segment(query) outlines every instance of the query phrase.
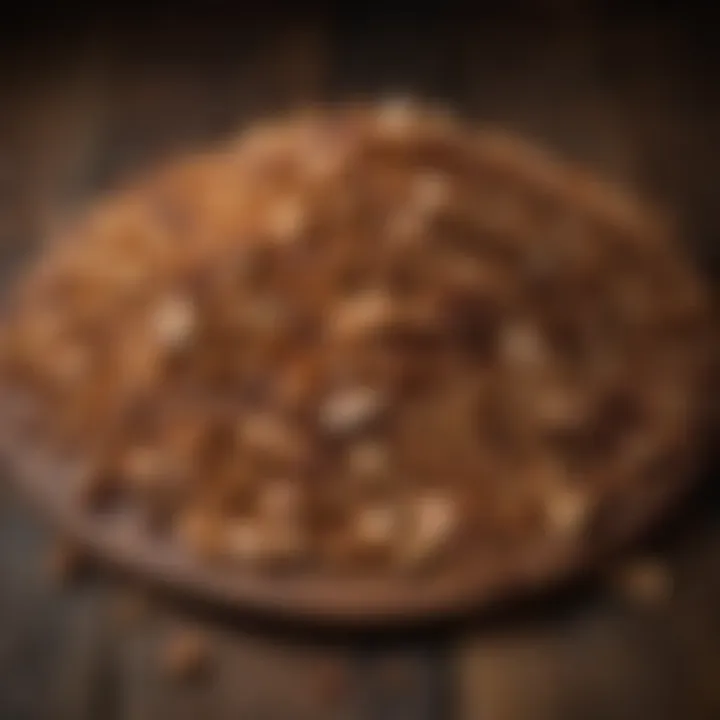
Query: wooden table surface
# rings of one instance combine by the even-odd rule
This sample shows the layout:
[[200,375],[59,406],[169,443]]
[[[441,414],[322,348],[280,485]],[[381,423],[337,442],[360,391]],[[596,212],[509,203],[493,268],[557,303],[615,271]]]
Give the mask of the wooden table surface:
[[[416,94],[449,102],[475,118],[509,124],[645,194],[677,216],[689,247],[712,279],[717,276],[720,217],[715,208],[716,143],[720,104],[712,82],[711,45],[701,23],[683,15],[619,16],[586,3],[556,3],[544,13],[516,12],[476,18],[456,12],[416,12],[412,18],[345,8],[345,14],[295,12],[295,16],[250,12],[230,18],[109,12],[77,22],[36,21],[7,33],[0,79],[0,265],[4,282],[50,231],[100,191],[117,184],[135,170],[181,149],[224,134],[254,117],[303,102],[365,95]],[[58,584],[47,559],[52,536],[4,483],[0,483],[0,720],[59,718],[113,720],[384,718],[463,718],[483,720],[620,719],[690,720],[720,717],[720,501],[709,470],[707,486],[652,545],[632,551],[654,560],[638,560],[634,583],[594,580],[581,587],[496,617],[405,637],[334,637],[270,626],[251,618],[220,618],[206,608],[194,608],[99,572],[70,587]],[[169,642],[188,629],[204,638],[208,651],[208,673],[195,681],[178,682],[164,672],[162,658]],[[637,588],[644,567],[651,580]]]

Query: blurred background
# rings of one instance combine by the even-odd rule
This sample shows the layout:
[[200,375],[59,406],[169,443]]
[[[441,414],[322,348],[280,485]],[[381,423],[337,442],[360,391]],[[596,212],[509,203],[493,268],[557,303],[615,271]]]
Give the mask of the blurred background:
[[[720,214],[716,211],[720,114],[716,25],[701,3],[644,4],[579,0],[512,1],[502,5],[418,3],[403,11],[389,3],[280,7],[272,3],[131,6],[107,4],[82,11],[58,5],[9,7],[0,20],[0,272],[3,285],[52,229],[100,193],[165,157],[232,132],[253,119],[306,102],[407,94],[445,102],[471,117],[516,129],[647,197],[678,219],[687,248],[713,283],[720,268]],[[72,555],[48,551],[54,539],[4,481],[0,483],[0,720],[53,718],[117,720],[210,718],[463,718],[484,720],[595,719],[707,720],[720,717],[720,510],[709,460],[706,484],[665,532],[635,553],[624,572],[521,611],[403,637],[322,638],[197,611],[97,572],[70,585],[58,581],[77,568]],[[205,639],[213,670],[200,682],[179,682],[167,672],[167,647],[188,628]]]

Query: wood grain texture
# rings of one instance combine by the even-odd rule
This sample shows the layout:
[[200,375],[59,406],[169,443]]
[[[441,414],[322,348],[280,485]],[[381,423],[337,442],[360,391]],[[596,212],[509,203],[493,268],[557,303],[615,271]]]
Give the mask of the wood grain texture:
[[[709,270],[717,270],[718,226],[713,184],[718,104],[701,49],[681,24],[644,18],[622,21],[585,3],[575,16],[560,2],[555,21],[512,19],[505,13],[480,22],[453,11],[419,17],[373,16],[368,10],[281,19],[254,17],[242,23],[181,23],[162,16],[121,33],[109,19],[45,51],[42,61],[26,50],[16,55],[0,79],[0,268],[5,278],[45,232],[94,195],[155,159],[222,134],[272,109],[309,100],[406,91],[449,101],[477,118],[507,123],[662,201],[681,217],[687,241]],[[466,718],[470,720],[614,719],[709,720],[720,716],[720,525],[717,492],[707,494],[656,550],[673,571],[672,596],[650,607],[603,588],[588,588],[500,618],[486,618],[441,637],[331,639],[257,628],[155,597],[146,611],[117,610],[127,589],[123,581],[101,576],[78,587],[56,588],[42,569],[48,533],[5,485],[0,482],[0,718],[11,720],[92,720],[268,718]],[[190,627],[206,636],[213,670],[203,682],[180,685],[164,675],[159,657],[168,638]],[[440,689],[432,684],[449,669]]]

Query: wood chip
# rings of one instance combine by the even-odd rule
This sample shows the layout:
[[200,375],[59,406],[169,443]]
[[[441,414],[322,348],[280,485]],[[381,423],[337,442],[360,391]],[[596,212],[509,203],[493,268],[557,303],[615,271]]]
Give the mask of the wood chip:
[[152,325],[157,339],[164,348],[175,350],[185,347],[191,341],[197,325],[197,317],[195,305],[189,298],[182,296],[170,296],[163,299],[154,310],[152,316]]
[[190,511],[178,519],[176,526],[178,536],[189,550],[201,557],[210,558],[218,557],[223,551],[222,530],[218,525],[218,521],[207,514],[199,511]]
[[554,384],[549,380],[544,380],[542,387],[538,387],[535,396],[529,400],[533,404],[530,410],[542,426],[549,429],[563,429],[576,427],[582,424],[587,412],[587,405],[579,390]]
[[287,198],[271,208],[268,220],[268,228],[271,238],[279,244],[285,244],[294,242],[300,238],[305,228],[306,218],[306,210],[299,198]]
[[375,290],[367,292],[340,303],[329,318],[329,331],[334,338],[354,340],[362,339],[388,327],[393,320],[394,314],[394,304],[387,293]]
[[547,344],[543,339],[537,327],[529,323],[513,322],[503,326],[498,342],[500,354],[503,360],[511,366],[521,368],[535,368],[542,367],[549,359],[549,350]]
[[363,508],[358,511],[355,520],[355,537],[362,545],[373,546],[389,546],[398,528],[398,522],[397,511],[391,505],[377,505]]
[[238,438],[245,448],[268,453],[279,458],[298,459],[303,455],[304,445],[302,437],[279,418],[269,413],[254,413],[247,416],[240,421],[238,431]]
[[67,346],[59,353],[55,357],[53,366],[55,378],[61,386],[67,386],[72,385],[80,381],[90,368],[91,356],[89,349],[81,345],[77,344]]
[[351,434],[359,431],[378,418],[387,406],[384,396],[376,389],[365,386],[359,386],[337,390],[326,399],[320,409],[320,425],[329,432],[335,434]]
[[139,447],[128,450],[124,455],[121,468],[123,475],[135,490],[146,490],[160,479],[164,472],[165,462],[163,456],[156,448],[146,447]]
[[263,536],[257,521],[247,520],[237,520],[226,526],[223,531],[224,540],[223,544],[228,556],[246,562],[256,562],[262,558],[264,551]]
[[577,536],[586,526],[591,506],[588,496],[582,489],[569,487],[549,490],[546,498],[545,513],[549,529],[564,536]]
[[411,205],[417,213],[427,218],[431,218],[448,206],[452,199],[452,185],[447,177],[437,172],[424,172],[419,174],[413,179],[411,189]]
[[207,640],[197,632],[185,631],[178,631],[168,639],[162,648],[161,661],[161,667],[166,676],[175,681],[185,682],[198,679],[207,673],[210,665],[210,655]]
[[348,455],[348,467],[353,476],[360,478],[366,478],[375,479],[386,474],[389,468],[389,463],[388,450],[382,443],[374,441],[361,441],[351,446]]
[[261,516],[271,521],[286,522],[298,516],[301,510],[302,497],[296,484],[290,481],[282,480],[276,480],[263,483],[258,501],[258,505]]
[[435,557],[440,550],[450,541],[459,524],[459,515],[456,501],[450,496],[438,490],[418,495],[410,500],[406,533],[398,548],[400,562],[412,565],[420,564]]

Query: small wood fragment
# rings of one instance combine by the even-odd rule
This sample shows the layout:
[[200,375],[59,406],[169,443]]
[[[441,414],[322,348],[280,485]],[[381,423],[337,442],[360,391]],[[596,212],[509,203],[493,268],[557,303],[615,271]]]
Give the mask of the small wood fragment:
[[210,666],[210,655],[207,641],[203,636],[196,632],[186,630],[177,632],[168,639],[162,647],[161,658],[161,666],[164,674],[173,681],[186,682],[199,679],[206,674]]

